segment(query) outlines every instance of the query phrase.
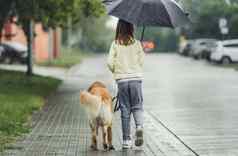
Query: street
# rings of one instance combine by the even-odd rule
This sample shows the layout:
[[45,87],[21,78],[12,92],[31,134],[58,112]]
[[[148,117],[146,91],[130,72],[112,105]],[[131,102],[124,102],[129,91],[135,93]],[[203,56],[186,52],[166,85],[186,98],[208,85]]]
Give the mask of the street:
[[145,120],[145,146],[141,149],[136,149],[124,154],[121,150],[121,132],[120,127],[119,112],[114,119],[113,136],[116,151],[107,153],[105,152],[90,152],[89,148],[90,140],[90,130],[85,116],[78,103],[78,94],[80,90],[85,89],[94,81],[98,80],[106,83],[112,92],[114,88],[112,77],[106,66],[106,57],[102,56],[86,59],[79,65],[75,66],[69,70],[63,84],[55,95],[51,96],[49,100],[49,104],[43,111],[36,120],[32,132],[7,150],[6,149],[5,155],[74,155],[83,155],[87,156],[100,155],[137,155],[142,156],[146,155],[151,156],[175,156],[179,155],[184,156],[191,156],[195,155],[208,156],[238,156],[238,107],[237,103],[238,99],[238,72],[234,70],[217,67],[201,61],[196,61],[173,54],[148,54],[146,58],[143,88],[144,94]]
[[190,147],[200,155],[229,156],[238,155],[238,117],[237,113],[238,107],[237,103],[238,99],[238,73],[233,70],[216,67],[204,62],[197,61],[187,58],[180,57],[176,55],[168,55],[152,55],[147,57],[147,61],[145,67],[145,76],[144,91],[146,111],[150,112],[156,118],[162,122],[177,135]]

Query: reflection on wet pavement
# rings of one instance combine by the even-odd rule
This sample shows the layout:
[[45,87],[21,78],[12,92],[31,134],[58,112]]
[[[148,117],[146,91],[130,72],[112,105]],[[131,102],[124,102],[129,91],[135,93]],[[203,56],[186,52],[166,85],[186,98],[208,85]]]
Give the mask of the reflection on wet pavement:
[[151,112],[168,127],[188,144],[192,148],[201,155],[228,156],[238,155],[238,89],[238,72],[231,69],[220,68],[201,61],[195,61],[191,59],[182,57],[175,55],[163,54],[165,55],[149,55],[146,59],[144,89],[145,101],[146,110]]

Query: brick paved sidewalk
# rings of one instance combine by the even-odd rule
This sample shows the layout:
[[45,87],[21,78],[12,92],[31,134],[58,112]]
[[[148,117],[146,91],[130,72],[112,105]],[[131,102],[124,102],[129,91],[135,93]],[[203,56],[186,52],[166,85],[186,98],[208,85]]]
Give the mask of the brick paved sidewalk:
[[[186,156],[194,155],[161,125],[150,115],[150,112],[145,111],[145,145],[141,148],[134,148],[131,150],[125,151],[121,150],[121,130],[120,126],[119,113],[116,114],[114,118],[113,131],[113,143],[116,149],[115,151],[105,152],[101,146],[99,151],[91,151],[89,147],[90,145],[90,131],[86,115],[79,104],[79,91],[87,88],[89,83],[89,79],[84,77],[83,72],[81,77],[74,76],[69,74],[70,77],[65,79],[65,81],[54,95],[49,98],[47,104],[41,112],[34,117],[34,126],[31,133],[22,138],[16,143],[9,146],[7,150],[3,154],[3,156],[115,156],[135,156],[179,156],[177,155]],[[89,68],[90,61],[82,64],[83,68]],[[76,67],[72,70],[81,70]]]

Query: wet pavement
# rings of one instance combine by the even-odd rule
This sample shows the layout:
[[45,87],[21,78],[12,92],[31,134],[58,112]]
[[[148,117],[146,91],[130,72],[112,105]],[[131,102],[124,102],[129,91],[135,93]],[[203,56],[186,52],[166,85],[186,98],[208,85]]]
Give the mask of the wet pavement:
[[147,57],[147,62],[145,68],[145,75],[144,90],[146,111],[147,111],[155,118],[163,123],[185,143],[200,155],[213,156],[238,156],[238,76],[238,72],[232,69],[220,68],[202,61],[195,61],[191,59],[182,57],[175,55],[153,55]]
[[36,117],[34,126],[31,133],[22,138],[15,144],[10,146],[3,155],[36,156],[61,156],[65,155],[70,156],[105,156],[109,155],[124,156],[190,156],[196,155],[207,156],[237,156],[238,154],[238,94],[238,72],[231,69],[220,68],[201,61],[195,61],[191,59],[169,54],[152,55],[146,55],[145,76],[143,85],[144,91],[145,119],[145,145],[141,148],[134,148],[133,150],[125,151],[121,150],[121,131],[120,127],[119,112],[115,116],[113,130],[113,142],[117,151],[106,152],[101,150],[96,152],[90,151],[89,147],[90,141],[90,131],[86,116],[79,104],[79,91],[87,88],[93,81],[97,80],[105,82],[112,92],[114,88],[113,81],[105,63],[106,60],[104,56],[84,60],[82,64],[74,67],[63,76],[65,80],[56,93],[50,97],[46,106]]

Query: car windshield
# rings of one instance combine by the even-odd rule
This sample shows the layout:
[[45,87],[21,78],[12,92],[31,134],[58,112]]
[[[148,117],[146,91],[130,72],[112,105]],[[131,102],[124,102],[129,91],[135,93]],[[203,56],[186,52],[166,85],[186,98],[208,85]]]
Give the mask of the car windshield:
[[16,42],[6,42],[4,43],[17,51],[27,51],[27,47],[24,45],[20,43]]
[[213,47],[211,48],[216,47],[218,46],[217,43],[218,42],[213,41],[212,42],[208,42],[207,45],[209,47]]

